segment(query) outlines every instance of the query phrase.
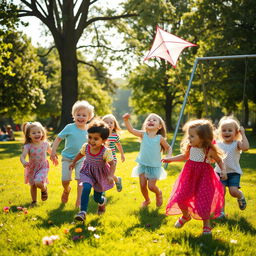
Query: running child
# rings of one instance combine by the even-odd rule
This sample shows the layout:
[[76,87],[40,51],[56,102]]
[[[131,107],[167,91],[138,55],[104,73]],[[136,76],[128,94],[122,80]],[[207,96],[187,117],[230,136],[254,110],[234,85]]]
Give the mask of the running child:
[[81,206],[80,211],[75,217],[75,220],[81,221],[85,220],[88,207],[89,200],[89,196],[92,188],[94,189],[94,199],[98,204],[98,215],[104,214],[107,201],[106,197],[104,197],[104,192],[110,189],[114,186],[113,180],[113,176],[115,171],[115,162],[113,158],[111,150],[104,145],[108,139],[109,133],[109,127],[105,122],[101,121],[95,121],[92,125],[88,130],[88,142],[83,145],[80,152],[76,156],[70,165],[70,169],[73,169],[78,161],[82,158],[85,157],[82,167],[80,171],[80,186],[82,186]]
[[[121,155],[121,161],[124,162],[125,160],[124,152],[120,141],[120,137],[119,137],[121,129],[117,120],[113,114],[108,114],[103,117],[102,120],[108,124],[110,131],[110,135],[109,135],[107,143],[108,143],[108,147],[112,150],[112,154],[115,162],[117,163],[116,148],[117,147]],[[121,177],[118,177],[114,175],[114,179],[116,186],[118,192],[121,192],[122,188],[122,181]]]
[[[48,178],[49,164],[47,158],[47,152],[51,155],[51,148],[46,136],[46,131],[44,127],[38,122],[28,122],[23,125],[23,132],[25,136],[25,140],[20,160],[25,169],[25,183],[30,185],[30,191],[32,200],[31,207],[35,206],[37,203],[37,189],[41,189],[41,200],[44,201],[48,199],[48,193],[47,188]],[[53,164],[57,166],[57,159],[54,159]],[[27,154],[29,156],[29,160],[27,163],[26,158]]]
[[200,119],[187,122],[183,128],[185,134],[181,144],[181,150],[182,154],[176,156],[163,158],[162,162],[168,163],[178,161],[183,161],[187,160],[183,169],[175,183],[169,200],[166,209],[166,215],[176,215],[182,213],[183,215],[176,221],[175,226],[176,228],[180,228],[193,217],[194,219],[203,220],[203,235],[211,234],[211,230],[210,219],[220,216],[224,201],[224,190],[219,178],[210,163],[214,160],[219,166],[221,171],[220,175],[222,179],[227,179],[222,158],[222,152],[213,144],[214,134],[214,129],[212,123],[208,120]]
[[156,185],[157,180],[165,179],[167,175],[161,164],[161,151],[168,152],[168,156],[170,156],[172,152],[170,145],[167,142],[165,138],[166,136],[166,129],[165,124],[162,118],[156,114],[152,113],[148,115],[144,122],[141,130],[137,130],[133,128],[129,120],[131,114],[125,113],[123,117],[124,122],[129,132],[138,137],[141,138],[140,152],[136,160],[138,164],[132,171],[132,177],[139,177],[140,183],[140,188],[143,196],[145,200],[142,204],[142,207],[147,207],[151,202],[148,191],[148,189],[154,193],[156,197],[156,206],[159,207],[163,204],[162,192]]

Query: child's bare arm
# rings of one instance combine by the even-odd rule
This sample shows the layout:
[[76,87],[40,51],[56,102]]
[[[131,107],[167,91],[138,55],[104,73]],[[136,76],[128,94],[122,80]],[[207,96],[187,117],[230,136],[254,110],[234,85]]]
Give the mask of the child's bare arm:
[[113,182],[113,179],[116,167],[116,164],[114,160],[111,160],[113,161],[108,162],[110,166],[110,172],[108,178],[108,179],[110,183]]
[[57,153],[57,149],[59,145],[62,140],[60,137],[56,137],[56,138],[53,143],[52,147],[52,151],[50,155],[50,159],[53,161],[54,161],[58,158]]
[[143,136],[143,132],[139,130],[133,128],[129,120],[130,116],[130,115],[131,114],[127,113],[123,115],[123,119],[126,127],[129,132],[138,137],[142,137]]
[[243,151],[247,151],[249,148],[249,143],[247,138],[245,134],[245,130],[244,127],[241,126],[240,129],[240,131],[239,131],[242,137],[242,140],[238,142],[238,149]]
[[[53,164],[53,165],[57,166],[58,164],[58,159],[59,158],[55,157],[52,159],[51,160]],[[48,147],[47,152],[50,156],[52,153],[52,149],[49,143],[48,142]]]
[[70,170],[74,169],[75,166],[77,161],[78,161],[83,157],[85,156],[79,152],[76,156],[72,162],[69,167]]
[[20,157],[20,160],[22,164],[24,167],[28,166],[29,163],[26,161],[26,157],[28,153],[28,151],[24,146],[22,153]]
[[121,155],[121,161],[124,162],[125,160],[124,152],[122,146],[120,142],[118,143],[116,143],[116,147],[117,147]]
[[172,149],[171,147],[165,139],[164,137],[161,137],[160,143],[162,147],[163,147],[165,152],[166,152],[166,156],[165,157],[167,158],[172,156]]
[[166,157],[162,159],[162,162],[167,163],[180,161],[184,161],[188,159],[187,158],[186,154],[179,154],[179,155],[171,157]]
[[226,168],[224,162],[222,158],[218,156],[216,152],[211,149],[209,151],[209,155],[210,159],[213,159],[218,165],[221,170],[220,176],[221,180],[226,180],[227,178]]

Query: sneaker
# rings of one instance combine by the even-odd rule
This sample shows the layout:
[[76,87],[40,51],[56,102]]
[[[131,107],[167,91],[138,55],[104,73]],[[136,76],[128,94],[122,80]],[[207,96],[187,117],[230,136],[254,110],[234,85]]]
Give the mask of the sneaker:
[[240,198],[242,199],[237,199],[240,210],[244,210],[245,209],[247,205],[246,201],[244,197]]
[[191,216],[186,217],[184,216],[181,217],[177,220],[175,224],[175,228],[179,228],[183,227],[185,223],[191,220]]
[[226,217],[225,212],[222,211],[218,217],[215,219],[220,220],[227,218]]
[[76,215],[75,215],[74,219],[78,221],[84,221],[86,218],[86,212],[85,211],[81,211]]
[[116,188],[118,192],[121,192],[122,190],[122,181],[121,177],[116,178],[119,180],[116,182]]
[[104,196],[104,200],[103,204],[98,204],[98,212],[97,210],[98,215],[101,215],[105,213],[106,209],[106,206],[107,200]]
[[211,229],[212,231],[212,228],[210,227],[205,226],[204,228],[203,226],[203,230],[202,235],[211,235],[212,233]]

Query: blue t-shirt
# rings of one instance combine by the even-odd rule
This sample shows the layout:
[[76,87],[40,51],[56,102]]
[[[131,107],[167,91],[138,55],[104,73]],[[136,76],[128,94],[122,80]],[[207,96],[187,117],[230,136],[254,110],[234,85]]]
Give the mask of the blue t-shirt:
[[65,139],[65,146],[63,150],[62,151],[62,156],[69,159],[74,159],[76,155],[80,152],[80,148],[81,149],[83,144],[87,142],[88,133],[87,130],[82,130],[77,127],[75,123],[73,123],[65,126],[64,128],[58,135],[61,139]]

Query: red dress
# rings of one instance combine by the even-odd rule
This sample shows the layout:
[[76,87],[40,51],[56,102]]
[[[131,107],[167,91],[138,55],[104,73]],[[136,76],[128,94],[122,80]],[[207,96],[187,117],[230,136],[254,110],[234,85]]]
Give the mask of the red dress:
[[182,213],[181,210],[188,210],[189,214],[195,219],[204,220],[211,218],[216,218],[219,216],[224,205],[224,189],[217,174],[214,171],[213,167],[207,162],[205,153],[204,153],[202,148],[190,147],[190,156],[174,185],[170,198],[166,207],[166,215],[176,215]]

